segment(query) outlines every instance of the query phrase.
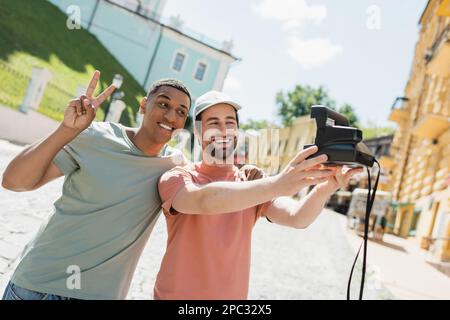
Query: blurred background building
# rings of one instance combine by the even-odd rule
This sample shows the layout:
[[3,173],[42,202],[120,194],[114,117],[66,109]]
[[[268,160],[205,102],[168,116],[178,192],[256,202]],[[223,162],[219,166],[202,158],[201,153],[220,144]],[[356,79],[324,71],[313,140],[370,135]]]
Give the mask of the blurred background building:
[[[389,200],[386,231],[405,238],[412,237],[438,261],[450,261],[450,58],[450,0],[430,0],[419,20],[420,30],[410,74],[403,96],[396,98],[392,106],[389,119],[397,124],[395,135],[388,135],[365,140],[366,144],[376,156],[382,166],[379,185],[380,197]],[[292,125],[275,130],[267,129],[261,130],[251,138],[259,143],[250,144],[249,153],[249,162],[256,164],[270,174],[275,174],[282,170],[297,152],[306,144],[314,141],[315,129],[315,121],[308,116],[296,118]],[[366,174],[362,174],[350,182],[349,187],[336,193],[327,204],[340,213],[347,214],[354,189],[362,190],[368,187]],[[374,169],[371,176],[377,173]]]
[[166,0],[80,0],[75,2],[70,0],[48,0],[67,14],[71,14],[70,6],[76,5],[80,8],[81,26],[94,35],[118,60],[134,77],[144,88],[148,88],[152,82],[161,78],[174,77],[184,82],[191,89],[194,99],[208,90],[221,90],[230,66],[237,58],[231,54],[232,46],[232,41],[219,42],[185,27],[180,17],[163,17]]
[[[111,83],[120,79],[116,92],[97,112],[96,121],[102,121],[106,119],[119,122],[127,126],[139,126],[143,116],[138,113],[139,103],[153,81],[163,78],[176,78],[184,82],[190,89],[193,101],[204,92],[211,90],[221,90],[231,65],[241,59],[232,54],[233,44],[231,40],[219,42],[186,27],[180,16],[165,17],[163,12],[168,0],[31,0],[2,1],[2,18],[0,22],[0,76],[2,87],[0,94],[0,138],[24,144],[31,143],[47,135],[56,128],[63,115],[68,102],[84,92],[95,69],[101,70],[101,76],[97,93]],[[192,124],[189,118],[187,124]]]
[[441,261],[450,261],[450,193],[449,186],[450,164],[450,24],[450,1],[430,0],[427,5],[419,21],[420,31],[410,75],[402,97],[398,97],[393,104],[389,119],[397,124],[389,156],[384,156],[384,165],[391,171],[390,182],[394,201],[391,221],[393,222],[392,231],[402,237],[415,236],[422,248],[431,250],[434,257]]
[[254,164],[263,169],[266,173],[271,175],[279,173],[299,151],[306,144],[313,143],[315,138],[316,126],[315,120],[310,118],[310,116],[304,116],[296,118],[291,125],[279,128],[269,128],[250,133],[248,144],[248,162]]

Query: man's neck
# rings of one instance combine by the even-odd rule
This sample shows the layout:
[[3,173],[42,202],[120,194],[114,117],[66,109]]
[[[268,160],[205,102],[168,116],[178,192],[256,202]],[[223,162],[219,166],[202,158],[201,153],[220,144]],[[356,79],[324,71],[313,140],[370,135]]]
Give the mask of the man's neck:
[[136,130],[131,129],[127,127],[126,132],[128,136],[135,146],[145,154],[149,156],[155,156],[159,155],[160,151],[164,146],[164,144],[155,144],[148,135],[140,128]]

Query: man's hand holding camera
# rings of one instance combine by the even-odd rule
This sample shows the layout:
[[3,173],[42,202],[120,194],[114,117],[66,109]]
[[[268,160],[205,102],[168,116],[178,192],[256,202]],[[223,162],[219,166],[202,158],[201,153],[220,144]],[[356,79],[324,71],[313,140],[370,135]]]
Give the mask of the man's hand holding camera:
[[321,192],[325,193],[332,194],[341,188],[347,186],[351,178],[356,175],[363,172],[363,168],[352,168],[345,166],[338,166],[330,168],[334,173],[323,182],[317,185],[316,188]]
[[[313,146],[298,153],[281,173],[273,177],[273,182],[276,188],[280,191],[280,195],[287,196],[291,196],[295,194],[304,187],[314,185],[322,194],[331,195],[339,189],[345,187],[353,176],[363,171],[363,168],[351,168],[344,166],[338,166],[332,167],[323,165],[327,160],[327,155],[322,155],[308,159],[307,158],[318,151],[318,146]],[[241,170],[245,175],[248,181],[260,179],[264,176],[262,170],[254,166],[246,165]]]
[[318,151],[317,146],[313,146],[300,152],[293,158],[282,172],[273,177],[274,188],[278,190],[279,195],[284,196],[291,196],[296,194],[303,188],[308,186],[315,185],[322,183],[327,183],[330,178],[334,175],[334,171],[330,169],[321,167],[321,164],[327,161],[327,155],[322,155],[308,159],[305,159]]

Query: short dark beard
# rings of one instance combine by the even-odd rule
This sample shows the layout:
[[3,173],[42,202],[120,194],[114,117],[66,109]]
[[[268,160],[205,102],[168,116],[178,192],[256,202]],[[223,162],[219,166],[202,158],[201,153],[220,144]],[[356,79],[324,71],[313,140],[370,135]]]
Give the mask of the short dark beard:
[[[234,165],[234,155],[236,154],[237,148],[237,142],[238,138],[234,137],[233,145],[233,149],[228,153],[228,149],[223,152],[224,151],[217,152],[215,151],[219,151],[215,148],[212,149],[210,155],[214,160],[217,164],[227,164],[227,161],[231,156],[233,160],[232,164],[233,163]],[[221,155],[217,155],[217,153],[222,153]],[[211,143],[206,146],[212,145],[212,141]]]

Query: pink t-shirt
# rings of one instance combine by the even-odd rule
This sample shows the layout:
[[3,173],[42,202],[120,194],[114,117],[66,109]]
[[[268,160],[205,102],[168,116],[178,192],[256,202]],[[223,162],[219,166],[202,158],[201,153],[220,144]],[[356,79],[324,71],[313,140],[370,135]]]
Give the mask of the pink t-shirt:
[[168,237],[167,246],[156,281],[154,289],[154,299],[208,299],[247,299],[248,291],[250,267],[252,230],[258,218],[263,215],[270,202],[236,212],[213,215],[191,214],[180,213],[172,208],[173,199],[182,186],[193,183],[201,185],[216,181],[242,181],[241,174],[237,167],[216,167],[200,163],[181,167],[177,167],[163,174],[159,183],[159,191],[162,201],[167,224]]

